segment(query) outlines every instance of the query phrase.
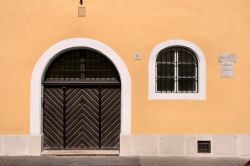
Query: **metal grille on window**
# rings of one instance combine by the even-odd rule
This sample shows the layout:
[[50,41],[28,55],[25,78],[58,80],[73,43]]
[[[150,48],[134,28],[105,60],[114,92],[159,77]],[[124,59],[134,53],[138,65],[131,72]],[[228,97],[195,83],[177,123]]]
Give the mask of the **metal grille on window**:
[[183,47],[170,47],[160,51],[157,57],[156,62],[156,92],[159,93],[198,93],[198,61],[195,53],[191,50],[187,48]]
[[211,141],[198,141],[197,143],[198,153],[211,153]]
[[44,84],[61,83],[68,83],[66,82],[75,83],[89,83],[93,82],[98,83],[119,83],[120,79],[116,69],[114,69],[114,65],[103,55],[94,51],[84,49],[78,50],[74,50],[68,51],[59,56],[57,60],[53,61],[46,73],[45,78]]

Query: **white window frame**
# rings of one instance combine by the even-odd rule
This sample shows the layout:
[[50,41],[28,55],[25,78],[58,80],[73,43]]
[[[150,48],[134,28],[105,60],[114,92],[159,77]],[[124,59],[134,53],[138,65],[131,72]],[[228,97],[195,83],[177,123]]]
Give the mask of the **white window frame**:
[[[206,100],[206,66],[205,57],[203,53],[199,47],[193,43],[189,41],[183,40],[169,40],[161,43],[156,46],[153,50],[150,57],[149,62],[149,77],[148,92],[149,90],[148,96],[149,100]],[[159,52],[164,49],[169,47],[173,47],[174,46],[186,47],[188,48],[195,52],[196,55],[198,60],[198,93],[162,93],[156,92],[156,59],[158,55]]]

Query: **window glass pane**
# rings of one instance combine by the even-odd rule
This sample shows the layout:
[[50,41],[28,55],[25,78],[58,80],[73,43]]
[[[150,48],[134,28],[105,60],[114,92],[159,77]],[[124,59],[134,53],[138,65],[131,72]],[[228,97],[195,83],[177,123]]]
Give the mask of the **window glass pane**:
[[178,81],[178,91],[191,91],[195,92],[196,90],[196,79],[194,78],[179,78]]
[[163,50],[158,54],[157,59],[156,61],[159,62],[174,62],[174,55],[175,51],[172,49],[165,49]]
[[119,76],[116,70],[111,61],[110,61],[104,56],[97,52],[96,52],[89,50],[79,49],[81,50],[73,50],[63,53],[55,60],[53,61],[49,67],[45,76],[45,81],[49,80],[50,81],[67,81],[71,80],[78,81],[83,81],[96,80],[94,81],[103,80],[119,80]]
[[165,76],[163,77],[170,76],[174,76],[174,64],[166,64],[158,63],[157,66],[157,77],[158,77]]
[[196,69],[195,64],[178,64],[178,73],[179,77],[195,77],[196,75]]
[[[170,47],[162,50],[159,53],[156,60],[156,72],[157,70],[156,77],[156,87],[158,92],[167,93],[197,93],[198,73],[198,61],[194,52],[185,47],[173,46],[175,47]],[[178,89],[174,88],[178,83]],[[176,55],[177,59],[175,57]]]
[[196,63],[195,56],[195,55],[188,50],[186,49],[179,48],[178,51],[178,62],[181,63]]
[[157,78],[157,91],[174,91],[174,78]]

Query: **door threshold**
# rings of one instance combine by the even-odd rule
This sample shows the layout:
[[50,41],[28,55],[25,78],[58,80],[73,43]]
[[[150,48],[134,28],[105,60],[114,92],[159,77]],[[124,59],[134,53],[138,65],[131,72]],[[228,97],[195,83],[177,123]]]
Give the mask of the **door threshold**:
[[44,150],[43,152],[42,150],[42,155],[48,155],[65,156],[119,156],[119,150]]

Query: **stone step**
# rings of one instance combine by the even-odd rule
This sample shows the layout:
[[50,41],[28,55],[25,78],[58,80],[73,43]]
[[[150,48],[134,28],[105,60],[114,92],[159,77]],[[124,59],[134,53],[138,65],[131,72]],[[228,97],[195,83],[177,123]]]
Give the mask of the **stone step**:
[[42,155],[47,155],[64,156],[119,156],[119,150],[44,150],[42,153]]

